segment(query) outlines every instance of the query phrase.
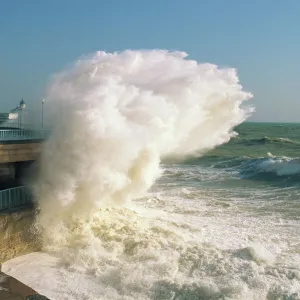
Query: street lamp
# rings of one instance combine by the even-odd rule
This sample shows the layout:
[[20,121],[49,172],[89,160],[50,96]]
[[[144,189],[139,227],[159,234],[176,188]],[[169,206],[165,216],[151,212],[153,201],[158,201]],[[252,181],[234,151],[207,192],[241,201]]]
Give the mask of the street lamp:
[[23,111],[26,107],[25,100],[24,102],[23,97],[20,103],[19,108],[21,110],[20,123],[20,127],[22,130],[22,117]]
[[42,129],[44,126],[44,107],[45,99],[42,99],[41,103],[42,105]]

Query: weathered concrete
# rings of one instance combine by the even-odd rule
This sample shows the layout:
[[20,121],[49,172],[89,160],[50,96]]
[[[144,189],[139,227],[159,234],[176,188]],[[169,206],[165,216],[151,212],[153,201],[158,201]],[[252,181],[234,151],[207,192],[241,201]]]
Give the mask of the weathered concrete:
[[28,210],[7,214],[0,215],[0,264],[8,260],[18,256],[41,250],[41,242],[37,233],[34,227],[35,218],[36,214],[34,210],[28,208]]
[[1,272],[1,262],[8,260],[21,255],[41,250],[41,245],[39,238],[34,229],[35,213],[33,210],[28,210],[4,215],[0,215],[0,289],[0,300],[12,300],[49,299],[40,295],[36,291],[22,283],[16,279]]
[[36,160],[41,150],[41,142],[26,142],[20,143],[12,142],[10,143],[6,143],[0,144],[0,164],[3,163],[10,163],[26,161],[31,161]]

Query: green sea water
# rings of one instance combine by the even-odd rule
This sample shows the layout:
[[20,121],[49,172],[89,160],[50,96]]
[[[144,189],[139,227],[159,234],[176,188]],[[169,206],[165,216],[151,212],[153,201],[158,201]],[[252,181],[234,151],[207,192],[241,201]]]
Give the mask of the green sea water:
[[197,164],[202,166],[203,170],[208,168],[212,170],[221,169],[228,174],[228,178],[222,181],[223,184],[227,183],[233,179],[229,174],[234,174],[235,185],[245,184],[245,180],[248,180],[248,184],[259,185],[264,182],[275,185],[284,186],[299,186],[300,182],[300,124],[261,123],[244,123],[235,128],[236,136],[232,138],[229,142],[218,147],[199,158],[193,158],[186,161],[185,164],[190,165]]
[[267,153],[271,153],[275,156],[283,156],[295,158],[300,156],[300,123],[255,123],[245,122],[234,129],[239,135],[235,138],[231,139],[229,143],[225,144],[210,152],[209,155],[224,156],[236,156],[259,157],[263,157],[267,155]]
[[[182,299],[217,299],[300,300],[300,136],[300,124],[262,123],[244,123],[234,129],[237,134],[229,142],[218,147],[199,158],[190,158],[183,162],[175,164],[166,164],[164,176],[159,180],[154,188],[155,192],[160,191],[168,200],[168,207],[172,207],[172,212],[183,215],[187,224],[196,224],[200,231],[199,240],[214,244],[217,248],[228,249],[238,249],[238,257],[248,260],[249,264],[245,262],[241,268],[237,267],[238,260],[233,259],[231,263],[235,270],[230,274],[227,269],[223,270],[225,258],[220,259],[221,270],[218,276],[234,281],[238,278],[242,278],[241,289],[236,295],[224,292],[219,298],[207,296],[191,298],[187,297]],[[211,270],[208,266],[201,280],[210,274]],[[248,250],[253,254],[252,258],[245,254]],[[255,255],[262,256],[256,262]],[[159,199],[166,201],[160,193]]]
[[283,217],[300,220],[300,124],[260,123],[244,123],[234,129],[237,135],[228,142],[207,153],[199,158],[191,158],[182,163],[166,166],[166,172],[159,182],[171,182],[182,187],[189,186],[202,191],[210,191],[211,197],[230,205],[234,202],[238,202],[245,210],[267,215],[277,212]]

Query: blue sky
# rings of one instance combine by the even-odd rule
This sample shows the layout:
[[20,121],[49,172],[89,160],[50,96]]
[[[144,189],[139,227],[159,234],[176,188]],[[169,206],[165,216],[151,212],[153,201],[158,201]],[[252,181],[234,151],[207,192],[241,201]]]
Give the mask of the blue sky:
[[80,56],[98,50],[111,51],[129,49],[146,49],[158,48],[187,51],[191,57],[201,62],[209,62],[224,66],[237,67],[242,85],[256,96],[251,102],[256,106],[256,112],[251,119],[255,121],[300,121],[300,98],[296,84],[299,80],[300,54],[300,0],[294,0],[151,0],[27,0],[0,0],[0,110],[5,111],[16,106],[22,97],[30,105],[42,97],[44,88],[50,75],[60,70]]

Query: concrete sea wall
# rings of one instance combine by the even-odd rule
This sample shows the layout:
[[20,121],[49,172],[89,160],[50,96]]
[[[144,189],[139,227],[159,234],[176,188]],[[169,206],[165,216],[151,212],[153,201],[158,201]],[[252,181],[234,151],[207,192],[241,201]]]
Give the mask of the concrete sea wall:
[[34,210],[26,210],[8,214],[4,214],[0,215],[0,299],[13,300],[36,300],[49,299],[41,295],[40,295],[34,290],[16,279],[1,272],[1,263],[18,256],[41,250],[41,244],[38,235],[35,230],[34,226],[35,218],[35,214]]
[[0,263],[21,255],[40,250],[41,248],[41,243],[37,233],[34,227],[35,216],[35,212],[32,210],[24,210],[26,211],[21,211],[4,215],[0,215]]
[[41,147],[41,143],[39,142],[27,142],[27,143],[23,141],[23,142],[16,143],[18,142],[10,143],[4,143],[0,144],[0,163],[9,163],[25,161],[29,161],[36,160],[38,156],[40,153]]

